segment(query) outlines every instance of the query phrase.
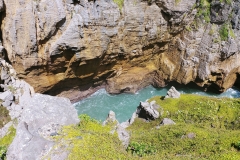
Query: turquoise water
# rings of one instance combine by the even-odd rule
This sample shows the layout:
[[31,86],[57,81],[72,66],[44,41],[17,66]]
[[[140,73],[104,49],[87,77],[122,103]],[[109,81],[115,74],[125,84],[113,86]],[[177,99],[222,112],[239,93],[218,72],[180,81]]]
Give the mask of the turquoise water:
[[[130,94],[124,93],[116,95],[111,95],[107,93],[105,89],[101,89],[96,92],[87,98],[80,101],[74,104],[75,108],[78,110],[78,114],[87,114],[93,118],[97,119],[98,120],[103,121],[106,119],[107,115],[110,110],[114,111],[119,122],[122,122],[128,120],[136,109],[140,102],[140,101],[144,101],[154,96],[165,96],[168,90],[171,86],[159,89],[157,89],[151,86],[149,86],[139,91],[135,94]],[[221,94],[208,93],[192,88],[194,87],[189,87],[183,86],[185,87],[176,87],[177,90],[181,93],[196,94],[209,96],[222,97],[226,97],[235,98],[240,97],[240,91],[239,91],[235,88],[231,88],[229,89],[225,92]]]

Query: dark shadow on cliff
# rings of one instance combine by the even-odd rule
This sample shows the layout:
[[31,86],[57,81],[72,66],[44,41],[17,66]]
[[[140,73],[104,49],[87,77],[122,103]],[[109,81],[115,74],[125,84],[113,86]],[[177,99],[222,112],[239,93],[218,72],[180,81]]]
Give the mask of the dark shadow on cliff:
[[240,74],[237,74],[237,78],[234,85],[236,87],[240,90]]
[[[12,64],[8,57],[8,54],[5,48],[1,51],[3,52],[0,52],[0,58],[4,59],[5,61],[12,65]],[[0,12],[0,20],[1,18],[0,22],[0,26],[2,26],[3,20],[5,19],[6,15],[6,6],[3,0],[3,7],[4,11]],[[2,31],[0,28],[0,39],[3,46],[3,38]]]
[[39,39],[38,45],[42,45],[47,43],[50,39],[50,38],[55,36],[59,30],[59,28],[65,24],[66,20],[66,18],[64,18],[56,24],[56,28],[54,32],[52,34],[50,33],[44,38],[46,39],[40,40]]

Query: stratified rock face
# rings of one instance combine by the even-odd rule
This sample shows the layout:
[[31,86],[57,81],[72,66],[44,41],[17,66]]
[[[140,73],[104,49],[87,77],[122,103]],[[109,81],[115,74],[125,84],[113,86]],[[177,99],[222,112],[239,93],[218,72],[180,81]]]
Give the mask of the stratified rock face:
[[24,79],[34,87],[37,92],[46,92],[50,94],[59,94],[73,98],[77,93],[72,90],[85,90],[106,83],[108,91],[112,93],[127,92],[133,92],[149,84],[159,87],[164,87],[168,81],[175,81],[184,84],[194,82],[200,86],[205,87],[214,86],[218,91],[223,91],[232,86],[235,82],[240,72],[239,39],[239,2],[235,1],[231,3],[205,0],[203,4],[195,0],[157,0],[153,1],[141,0],[125,0],[122,9],[111,0],[82,0],[78,1],[72,0],[4,0],[4,5],[0,5],[3,17],[1,26],[3,45],[7,52],[9,58],[20,77]]
[[[27,83],[24,81],[19,79],[13,67],[4,60],[0,59],[1,88],[4,92],[0,92],[0,100],[2,101],[2,105],[7,109],[12,120],[16,122],[17,120],[16,129],[17,129],[16,136],[8,149],[7,155],[7,159],[12,160],[39,159],[43,156],[47,154],[49,150],[53,147],[54,143],[52,136],[56,135],[60,128],[65,125],[75,124],[79,122],[78,115],[76,110],[71,103],[69,99],[65,98],[49,96],[50,95],[43,95],[38,93],[34,94],[34,89]],[[0,130],[0,137],[3,137],[7,132],[7,130],[12,123],[10,121],[4,128]],[[60,155],[59,155],[58,159],[65,159],[60,156],[67,156],[67,151]]]

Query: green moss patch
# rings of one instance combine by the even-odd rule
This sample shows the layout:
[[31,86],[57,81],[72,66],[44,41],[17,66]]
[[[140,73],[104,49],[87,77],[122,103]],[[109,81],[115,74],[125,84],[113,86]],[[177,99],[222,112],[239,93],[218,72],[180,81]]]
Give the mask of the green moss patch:
[[4,107],[2,106],[0,106],[0,128],[1,128],[7,123],[12,119],[10,118],[8,110]]
[[16,132],[15,128],[11,127],[10,127],[8,131],[8,134],[2,138],[0,140],[0,159],[6,159],[6,155],[7,149],[12,142],[15,136]]
[[121,10],[124,4],[124,0],[113,0],[113,2],[117,4],[119,6],[120,10]]
[[[153,97],[148,101],[154,101],[162,107],[158,110],[162,115],[159,119],[148,122],[137,118],[131,126],[127,128],[131,137],[129,146],[125,150],[118,139],[116,132],[112,135],[113,125],[103,126],[97,121],[84,114],[80,116],[81,121],[79,125],[64,127],[60,133],[52,138],[55,140],[57,148],[67,148],[69,152],[68,159],[72,160],[79,159],[123,159],[150,160],[155,159],[159,160],[172,159],[177,160],[194,159],[225,160],[227,159],[236,160],[240,159],[240,118],[240,99],[220,98],[216,98],[185,94],[178,99],[167,99],[165,100],[161,97]],[[160,126],[159,125],[163,118],[169,118],[176,122],[176,125]]]
[[210,22],[210,0],[200,0],[199,3],[199,5],[197,7],[197,11],[196,18],[202,19],[206,20],[204,21],[208,23]]
[[57,144],[55,147],[68,146],[69,153],[68,159],[72,160],[87,159],[97,159],[101,160],[112,159],[128,159],[128,155],[118,138],[117,133],[111,134],[110,132],[112,128],[109,126],[104,126],[95,120],[86,115],[80,115],[81,123],[77,126],[67,126],[62,129],[58,136],[55,136],[55,140]]
[[[150,99],[149,101],[155,100],[163,109],[162,116],[161,118],[151,122],[145,123],[140,119],[136,119],[132,126],[128,128],[131,134],[131,141],[139,143],[147,143],[156,148],[156,154],[146,155],[143,159],[223,159],[221,160],[229,159],[234,160],[240,159],[240,153],[238,148],[240,143],[240,128],[239,124],[240,120],[240,99],[218,98],[214,98],[195,95],[181,95],[181,98],[177,99],[170,99],[162,100],[162,97],[155,97]],[[170,118],[176,122],[176,125],[162,126],[156,128],[160,123],[163,118]],[[195,135],[189,138],[188,134]]]

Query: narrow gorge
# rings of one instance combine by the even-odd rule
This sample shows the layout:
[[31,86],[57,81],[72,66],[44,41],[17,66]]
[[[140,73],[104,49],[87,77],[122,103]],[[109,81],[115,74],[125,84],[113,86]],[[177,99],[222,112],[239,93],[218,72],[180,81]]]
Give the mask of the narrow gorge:
[[17,71],[19,78],[23,79],[35,88],[36,92],[67,97],[74,101],[78,100],[92,92],[97,87],[105,86],[109,93],[134,92],[150,84],[157,87],[162,87],[173,81],[183,84],[193,82],[207,90],[210,88],[222,92],[239,82],[239,24],[238,20],[239,2],[197,0],[186,1],[166,0],[139,0],[117,1],[119,6],[111,0],[99,0],[95,1],[79,0],[55,0],[51,1],[37,0],[7,0],[1,2],[2,14],[1,27],[2,53]]
[[[8,144],[0,140],[7,148],[2,149],[0,144],[0,156],[3,149],[8,159],[66,159],[71,154],[67,145],[69,141],[64,144],[51,137],[67,135],[61,127],[68,125],[84,125],[96,122],[90,118],[86,118],[79,122],[79,118],[75,109],[72,104],[84,99],[100,89],[106,89],[106,94],[135,93],[148,86],[159,88],[169,87],[173,84],[185,86],[189,85],[198,86],[202,91],[207,92],[223,93],[233,87],[240,87],[240,0],[235,0],[0,0],[0,82],[1,86],[0,98],[1,102],[0,113],[0,138],[4,137],[12,127],[18,130],[12,143]],[[237,112],[234,116],[230,118],[232,122],[226,122],[226,126],[230,123],[238,124]],[[164,96],[159,92],[153,95],[148,93],[143,101],[157,95]],[[172,118],[182,123],[182,119],[172,114]],[[217,105],[218,101],[210,98],[206,100]],[[155,103],[166,105],[164,101],[159,101],[159,96]],[[218,123],[224,123],[219,114]],[[212,128],[223,127],[213,123]],[[238,105],[238,99],[234,99],[233,103]],[[125,134],[125,131],[115,129],[116,131]],[[193,97],[194,102],[202,99]],[[79,140],[81,136],[76,134],[75,138]],[[61,146],[53,149],[56,144]],[[129,110],[129,115],[135,109]],[[151,92],[156,92],[152,87]],[[230,100],[226,100],[230,105]],[[133,107],[137,107],[134,103]]]

